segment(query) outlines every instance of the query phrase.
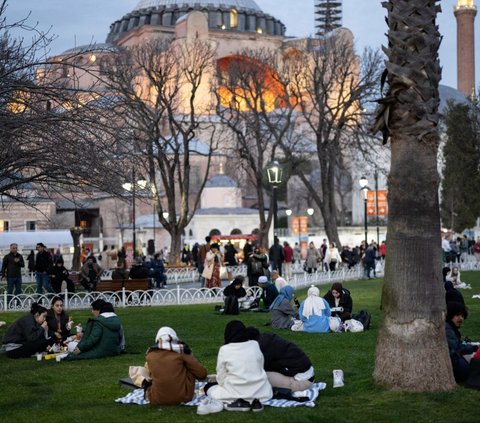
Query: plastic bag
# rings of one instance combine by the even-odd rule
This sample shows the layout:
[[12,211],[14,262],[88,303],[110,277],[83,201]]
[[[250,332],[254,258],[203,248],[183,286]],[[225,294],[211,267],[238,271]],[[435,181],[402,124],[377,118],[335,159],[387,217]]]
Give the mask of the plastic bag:
[[342,329],[342,322],[340,318],[338,317],[329,317],[329,325],[331,332],[340,332]]
[[364,330],[363,324],[359,321],[354,319],[349,319],[344,322],[345,330],[345,331],[352,332],[363,332]]

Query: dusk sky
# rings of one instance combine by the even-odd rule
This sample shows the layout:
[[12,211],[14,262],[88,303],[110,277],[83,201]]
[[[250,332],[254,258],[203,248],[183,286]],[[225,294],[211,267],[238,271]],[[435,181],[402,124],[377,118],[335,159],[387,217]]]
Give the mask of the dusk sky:
[[[57,54],[72,47],[87,44],[93,41],[100,43],[105,41],[110,24],[130,11],[138,4],[139,0],[8,0],[7,19],[10,23],[27,15],[31,10],[31,15],[28,22],[32,24],[38,23],[38,28],[45,31],[51,28],[51,33],[58,36],[51,46],[51,54]],[[384,18],[386,11],[382,8],[380,0],[343,0],[343,25],[351,30],[354,35],[359,53],[367,46],[377,48],[386,43],[387,28]],[[281,20],[287,26],[287,36],[307,36],[314,33],[314,0],[256,0],[257,4],[266,12]],[[443,84],[456,87],[456,29],[453,11],[456,0],[441,0],[443,13],[439,15],[438,21],[443,39],[440,54],[441,64],[443,68]],[[480,16],[476,18],[476,34],[478,37]],[[480,69],[480,55],[478,53],[476,69]],[[479,82],[478,76],[476,80],[477,86]]]

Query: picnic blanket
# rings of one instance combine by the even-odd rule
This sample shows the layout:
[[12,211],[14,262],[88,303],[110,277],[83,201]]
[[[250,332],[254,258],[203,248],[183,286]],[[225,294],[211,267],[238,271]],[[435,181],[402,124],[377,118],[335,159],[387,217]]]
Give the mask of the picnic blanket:
[[[302,397],[308,397],[308,401],[302,402],[284,399],[270,399],[263,404],[274,407],[282,407],[280,408],[305,406],[310,407],[315,407],[315,403],[320,391],[326,388],[326,383],[320,382],[314,384],[310,389],[295,393],[295,396]],[[118,403],[144,405],[150,404],[148,400],[144,398],[144,389],[137,389],[114,401]],[[192,400],[181,405],[194,406],[198,406],[202,400],[206,396],[203,392],[203,388],[206,382],[200,382],[196,382],[194,398]]]

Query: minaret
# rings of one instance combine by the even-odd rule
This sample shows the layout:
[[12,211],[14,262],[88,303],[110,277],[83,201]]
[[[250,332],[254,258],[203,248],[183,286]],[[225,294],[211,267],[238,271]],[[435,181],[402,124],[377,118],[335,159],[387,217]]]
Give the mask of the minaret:
[[315,0],[315,13],[316,17],[315,20],[317,23],[315,24],[317,36],[323,36],[335,29],[341,27],[342,22],[342,0]]
[[477,8],[474,4],[474,0],[458,0],[454,10],[454,14],[457,21],[457,89],[463,93],[469,98],[475,94],[475,62],[474,39],[474,23],[477,12]]

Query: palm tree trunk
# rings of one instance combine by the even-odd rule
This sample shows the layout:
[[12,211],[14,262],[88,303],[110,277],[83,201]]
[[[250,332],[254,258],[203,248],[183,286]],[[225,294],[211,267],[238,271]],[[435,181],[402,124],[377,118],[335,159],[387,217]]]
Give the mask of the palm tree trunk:
[[391,140],[391,170],[388,183],[389,193],[388,254],[382,298],[383,319],[377,343],[374,377],[376,383],[394,389],[410,391],[445,391],[455,387],[445,334],[445,300],[441,272],[441,251],[437,161],[439,138],[437,131],[440,69],[438,59],[439,35],[435,22],[437,11],[436,0],[391,0],[383,4],[388,10],[389,33],[388,64],[387,62],[389,91],[378,113],[377,129],[381,129]]

